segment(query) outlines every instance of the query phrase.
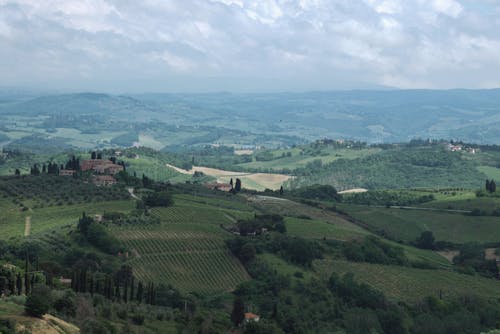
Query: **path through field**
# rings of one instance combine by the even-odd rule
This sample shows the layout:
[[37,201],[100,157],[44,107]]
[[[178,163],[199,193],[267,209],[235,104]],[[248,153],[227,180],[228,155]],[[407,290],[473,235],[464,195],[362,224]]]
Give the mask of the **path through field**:
[[140,199],[137,195],[136,196],[134,192],[134,188],[127,188],[128,191],[132,198],[133,198],[137,200],[141,200]]
[[167,167],[171,168],[180,173],[187,175],[192,175],[197,171],[202,172],[206,175],[215,177],[219,183],[228,183],[231,178],[240,178],[242,182],[242,187],[248,189],[261,191],[267,188],[273,190],[277,190],[282,186],[285,181],[289,180],[292,176],[283,174],[269,173],[255,173],[232,171],[228,171],[219,169],[200,166],[194,166],[189,170],[185,170],[169,164],[166,164]]
[[24,236],[27,237],[30,235],[31,227],[31,216],[27,216],[25,219],[25,225]]

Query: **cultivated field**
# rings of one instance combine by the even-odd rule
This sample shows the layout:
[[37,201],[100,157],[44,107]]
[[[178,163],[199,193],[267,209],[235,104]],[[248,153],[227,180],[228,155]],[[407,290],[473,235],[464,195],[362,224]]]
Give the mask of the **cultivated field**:
[[175,205],[167,208],[156,208],[152,210],[152,214],[160,219],[161,223],[157,225],[112,226],[113,233],[131,250],[131,257],[130,262],[139,280],[169,283],[186,292],[210,293],[230,291],[249,277],[241,263],[232,255],[225,245],[224,239],[232,236],[219,225],[231,225],[238,219],[250,218],[253,214],[251,208],[240,202],[228,200],[197,197],[188,195],[175,196]]
[[490,216],[469,216],[457,213],[403,209],[399,209],[357,205],[340,205],[338,207],[347,212],[353,217],[377,230],[382,231],[396,240],[402,240],[408,242],[412,242],[424,231],[428,230],[433,232],[436,240],[450,241],[457,243],[461,243],[474,241],[481,242],[496,242],[500,241],[500,237],[499,218]]
[[310,148],[303,149],[301,148],[295,148],[280,150],[276,150],[268,151],[273,155],[273,160],[265,161],[259,161],[255,159],[251,162],[237,165],[240,167],[252,169],[270,169],[280,171],[278,170],[288,169],[292,170],[296,168],[306,167],[307,165],[315,160],[321,160],[323,164],[329,163],[341,159],[354,159],[374,154],[381,150],[376,148],[354,149],[349,149],[345,148],[339,149],[328,147],[315,151]]
[[38,208],[22,212],[16,207],[5,202],[0,202],[0,226],[2,233],[0,233],[0,239],[8,239],[12,237],[19,237],[25,235],[27,222],[29,216],[29,235],[33,236],[69,225],[74,226],[84,211],[87,215],[102,214],[107,211],[122,212],[127,212],[134,208],[135,203],[132,201],[111,201],[95,203],[89,203]]
[[355,279],[359,280],[377,289],[382,291],[390,298],[397,300],[402,300],[408,302],[417,302],[424,296],[432,295],[438,298],[441,291],[443,298],[461,295],[476,295],[491,298],[500,298],[500,284],[495,280],[474,276],[465,275],[449,271],[439,270],[429,270],[404,267],[342,261],[332,260],[320,260],[315,263],[314,267],[323,277],[328,278],[333,271],[341,275],[349,272],[354,274]]
[[259,190],[261,191],[267,188],[269,189],[276,190],[280,188],[282,184],[292,177],[288,175],[268,173],[250,173],[230,171],[199,166],[193,166],[191,170],[184,170],[167,164],[168,167],[180,173],[187,175],[192,175],[197,171],[202,172],[206,175],[215,177],[218,183],[228,183],[232,177],[233,181],[237,178],[241,179],[243,188],[254,190]]

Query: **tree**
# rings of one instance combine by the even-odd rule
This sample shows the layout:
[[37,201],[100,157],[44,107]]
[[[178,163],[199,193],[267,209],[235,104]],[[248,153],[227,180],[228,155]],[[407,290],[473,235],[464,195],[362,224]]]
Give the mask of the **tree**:
[[[17,276],[16,281],[17,294],[20,295],[22,294],[22,278],[20,274],[18,272]],[[14,293],[13,291],[12,293]]]
[[244,314],[245,312],[245,306],[243,301],[240,297],[236,297],[233,304],[233,309],[231,315],[231,320],[235,326],[239,326],[243,321],[245,316]]
[[28,315],[36,317],[42,317],[48,311],[51,306],[51,293],[50,288],[43,284],[36,284],[33,288],[33,290],[26,300],[25,306],[25,310]]
[[421,233],[421,235],[416,240],[416,245],[418,248],[427,249],[434,249],[435,247],[435,239],[432,232],[430,231],[425,231]]
[[136,299],[138,303],[141,303],[143,298],[143,286],[142,282],[139,281],[137,289],[137,292]]
[[84,212],[79,220],[77,227],[80,233],[81,233],[85,236],[87,236],[90,225],[95,221],[91,218],[92,217],[86,216],[85,212]]
[[235,192],[239,192],[241,189],[242,184],[240,179],[238,178],[236,178],[236,180],[234,188]]
[[256,252],[256,250],[252,243],[245,243],[241,248],[239,255],[240,260],[244,263],[247,263],[251,261],[255,258]]
[[167,207],[173,205],[174,201],[172,196],[169,192],[165,191],[159,191],[161,192],[156,192],[148,195],[144,198],[144,202],[147,206],[152,207]]

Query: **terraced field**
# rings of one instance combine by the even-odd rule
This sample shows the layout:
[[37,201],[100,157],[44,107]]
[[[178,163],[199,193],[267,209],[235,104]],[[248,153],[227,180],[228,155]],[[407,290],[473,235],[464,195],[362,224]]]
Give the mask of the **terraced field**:
[[167,208],[155,208],[151,210],[152,214],[160,219],[161,225],[112,226],[114,235],[126,245],[132,252],[130,262],[138,278],[143,281],[163,282],[169,283],[186,292],[213,293],[233,290],[240,283],[250,278],[242,265],[230,252],[227,248],[224,240],[232,236],[221,228],[220,225],[233,224],[235,220],[253,216],[251,208],[239,203],[234,204],[242,210],[229,209],[230,201],[181,195],[175,197],[175,205]]
[[188,292],[209,293],[233,290],[240,283],[250,278],[243,266],[229,251],[225,246],[223,238],[215,232],[191,231],[171,231],[167,227],[154,230],[140,230],[142,229],[120,231],[117,235],[133,252],[134,258],[129,262],[133,267],[138,278],[143,281],[164,282],[170,283],[182,290]]
[[477,295],[489,298],[500,298],[500,285],[497,280],[473,276],[465,275],[449,271],[439,270],[429,270],[395,266],[382,265],[332,260],[322,260],[316,262],[314,266],[316,271],[323,277],[327,279],[333,271],[341,275],[348,273],[353,273],[356,279],[384,292],[388,297],[397,300],[402,300],[408,302],[417,302],[424,296],[432,295],[438,297],[441,291],[443,298],[461,295]]

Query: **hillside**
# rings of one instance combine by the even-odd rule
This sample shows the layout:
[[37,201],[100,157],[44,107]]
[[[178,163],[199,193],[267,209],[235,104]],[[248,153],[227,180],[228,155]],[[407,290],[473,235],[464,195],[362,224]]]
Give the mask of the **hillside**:
[[[139,145],[157,149],[183,147],[195,145],[225,145],[240,149],[275,148],[299,144],[323,138],[336,138],[375,143],[404,142],[416,138],[449,138],[470,142],[494,144],[500,141],[498,110],[499,90],[458,90],[442,91],[422,90],[390,91],[360,91],[260,94],[145,94],[132,96],[85,93],[34,96],[30,93],[24,97],[16,95],[9,99],[7,91],[4,100],[0,101],[0,144],[38,153],[60,147],[84,149]],[[276,167],[273,163],[249,167]],[[292,167],[298,165],[291,159]]]
[[[34,162],[51,156],[22,154],[5,157],[10,169],[17,162],[30,163],[22,168],[22,175],[0,177],[0,282],[10,301],[22,300],[13,308],[5,309],[4,314],[16,323],[46,323],[23,314],[24,295],[31,296],[48,283],[51,299],[46,313],[74,324],[85,333],[104,328],[110,332],[176,333],[179,328],[196,331],[209,327],[214,333],[233,329],[230,313],[238,297],[263,318],[264,333],[291,332],[289,315],[299,314],[294,321],[313,332],[349,331],[359,320],[350,319],[354,313],[363,312],[386,328],[397,326],[385,319],[389,311],[415,333],[427,333],[418,329],[425,313],[451,327],[462,312],[470,312],[467,322],[482,330],[495,328],[500,291],[495,253],[500,241],[496,211],[500,206],[498,193],[454,188],[375,190],[340,195],[329,185],[281,191],[260,191],[243,189],[238,192],[217,191],[202,184],[215,181],[208,175],[188,175],[166,165],[172,163],[180,165],[204,160],[216,163],[225,155],[210,154],[189,157],[185,152],[159,152],[144,148],[110,149],[91,153],[123,163],[125,170],[114,176],[116,183],[106,186],[92,183],[95,171],[75,171],[74,177],[50,174],[47,169],[26,175]],[[354,164],[369,158],[387,165],[398,154],[404,157],[401,164],[427,165],[434,174],[426,174],[429,181],[436,182],[438,170],[467,168],[464,173],[474,174],[478,165],[491,166],[496,158],[485,153],[449,152],[441,145],[428,147],[324,148],[316,144],[320,157],[336,162],[345,161],[334,156],[340,152]],[[430,247],[417,243],[423,232],[431,232],[434,238]],[[300,159],[310,159],[314,145],[292,148],[304,151]],[[446,310],[445,316],[430,307],[437,298]],[[289,158],[284,151],[274,156],[279,160]],[[305,170],[297,158],[295,171]],[[53,159],[68,159],[65,154],[55,154]],[[78,157],[87,160],[91,154],[82,152]],[[276,316],[276,308],[288,316]],[[463,300],[473,300],[473,308]],[[66,163],[78,160],[70,156]],[[321,320],[311,321],[317,314]]]

